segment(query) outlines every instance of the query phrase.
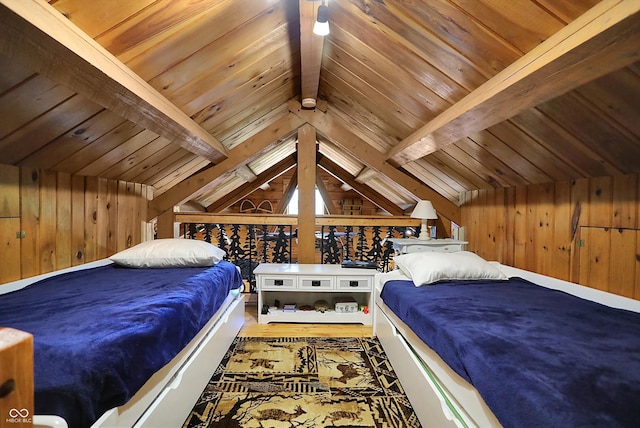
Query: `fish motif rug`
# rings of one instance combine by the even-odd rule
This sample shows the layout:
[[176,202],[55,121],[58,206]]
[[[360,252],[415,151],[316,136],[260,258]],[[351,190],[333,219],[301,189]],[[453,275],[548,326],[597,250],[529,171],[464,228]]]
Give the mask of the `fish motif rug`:
[[230,428],[269,427],[382,427],[398,428],[421,427],[419,422],[377,338],[271,338],[237,337],[234,341],[183,425],[183,428],[226,427]]

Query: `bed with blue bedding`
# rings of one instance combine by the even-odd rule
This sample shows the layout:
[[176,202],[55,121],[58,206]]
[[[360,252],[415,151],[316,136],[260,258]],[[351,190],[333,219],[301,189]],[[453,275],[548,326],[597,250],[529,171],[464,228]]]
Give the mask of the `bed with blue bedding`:
[[640,423],[640,313],[614,308],[560,291],[537,285],[527,280],[515,277],[507,280],[484,280],[436,281],[428,285],[416,286],[410,278],[387,281],[380,292],[380,305],[394,314],[456,373],[474,387],[502,426],[510,427],[637,427]]
[[236,266],[224,260],[210,267],[188,267],[157,269],[132,269],[114,264],[62,274],[38,282],[16,291],[0,295],[0,325],[26,331],[34,335],[34,367],[35,413],[61,415],[71,428],[91,426],[104,412],[127,402],[149,378],[177,355],[213,317],[230,294],[237,293],[242,286],[242,279]]

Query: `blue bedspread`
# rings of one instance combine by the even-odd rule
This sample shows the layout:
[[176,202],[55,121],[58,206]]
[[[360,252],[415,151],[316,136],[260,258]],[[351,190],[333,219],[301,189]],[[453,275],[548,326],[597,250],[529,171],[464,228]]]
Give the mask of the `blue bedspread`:
[[41,281],[23,289],[0,296],[0,325],[33,333],[34,339],[35,413],[52,414],[64,417],[71,428],[88,427],[106,410],[126,403],[149,378],[180,352],[220,307],[231,290],[241,286],[241,278],[234,264],[222,261],[210,268],[144,269],[128,269],[112,265],[65,274]]
[[401,319],[457,373],[475,386],[500,422],[506,427],[640,427],[640,314],[612,308],[564,293],[537,286],[519,277],[506,282],[482,282],[442,283],[430,286],[415,287],[411,281],[391,281],[385,284],[381,296],[385,304]]

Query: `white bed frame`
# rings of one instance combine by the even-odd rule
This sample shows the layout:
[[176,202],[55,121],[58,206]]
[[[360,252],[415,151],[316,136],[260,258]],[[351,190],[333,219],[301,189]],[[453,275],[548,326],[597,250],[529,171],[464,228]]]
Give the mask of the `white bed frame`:
[[[221,362],[228,348],[244,323],[244,296],[238,291],[228,296],[221,307],[195,337],[174,359],[153,375],[133,397],[124,405],[107,411],[93,424],[91,428],[142,427],[179,426],[186,420],[194,404],[204,389],[217,365]],[[111,264],[110,260],[106,259],[6,284],[0,286],[0,294],[23,288],[37,281],[67,272],[81,270]],[[67,423],[61,417],[46,415],[34,415],[34,428],[67,428]]]
[[[422,425],[436,428],[443,427],[500,427],[501,425],[475,388],[456,373],[404,323],[386,306],[380,297],[382,286],[387,274],[376,274],[376,306],[374,325],[374,333],[380,341]],[[518,276],[545,287],[560,290],[588,300],[595,301],[613,307],[640,312],[640,301],[631,299],[550,277],[492,262],[509,277]]]

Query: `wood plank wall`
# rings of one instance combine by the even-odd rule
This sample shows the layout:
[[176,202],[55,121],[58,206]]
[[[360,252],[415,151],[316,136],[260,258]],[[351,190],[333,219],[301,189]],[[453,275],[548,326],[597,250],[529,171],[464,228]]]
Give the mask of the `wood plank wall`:
[[147,202],[150,195],[150,187],[141,184],[68,174],[0,164],[0,284],[104,258],[141,241],[142,222],[146,217]]
[[488,260],[496,260],[509,265],[633,298],[640,299],[640,181],[640,174],[584,179],[543,184],[473,191],[462,194],[462,223],[465,227],[465,239],[469,241],[468,249]]

